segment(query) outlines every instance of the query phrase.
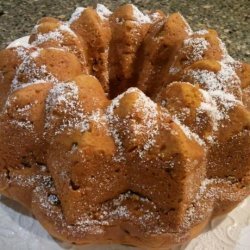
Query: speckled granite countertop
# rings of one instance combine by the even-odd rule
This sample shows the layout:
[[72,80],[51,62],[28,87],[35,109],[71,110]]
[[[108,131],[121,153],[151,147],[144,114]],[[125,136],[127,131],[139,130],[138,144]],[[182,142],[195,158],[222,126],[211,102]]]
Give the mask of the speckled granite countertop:
[[[205,28],[215,28],[219,33],[221,38],[226,44],[230,54],[237,59],[250,62],[250,5],[249,0],[225,0],[221,1],[203,0],[160,0],[156,1],[144,0],[120,0],[116,1],[108,0],[100,0],[99,2],[104,4],[108,7],[112,9],[116,6],[126,3],[132,3],[143,9],[160,9],[168,13],[178,11],[182,13],[194,30]],[[0,48],[3,48],[13,40],[29,33],[39,18],[46,16],[53,16],[63,20],[67,19],[76,7],[90,5],[95,1],[86,0],[84,1],[76,0],[5,0],[0,0]]]

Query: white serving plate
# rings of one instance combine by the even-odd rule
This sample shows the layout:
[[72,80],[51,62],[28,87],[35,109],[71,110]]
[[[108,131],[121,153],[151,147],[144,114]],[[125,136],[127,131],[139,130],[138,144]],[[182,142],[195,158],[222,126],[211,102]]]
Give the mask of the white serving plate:
[[[64,244],[53,239],[31,215],[19,205],[15,202],[8,199],[0,195],[0,249],[9,250],[60,250],[64,249],[77,250],[135,250],[135,248],[116,245],[108,246],[92,246],[78,247]],[[222,218],[217,218],[212,221],[205,232],[185,246],[181,247],[181,250],[244,250],[250,250],[250,197],[249,197],[228,215]]]

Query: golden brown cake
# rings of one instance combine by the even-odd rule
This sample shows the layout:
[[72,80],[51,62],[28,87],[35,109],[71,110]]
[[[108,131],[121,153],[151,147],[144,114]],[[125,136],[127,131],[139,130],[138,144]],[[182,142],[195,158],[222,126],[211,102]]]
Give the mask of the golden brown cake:
[[236,61],[229,56],[224,45],[214,30],[204,30],[193,32],[183,17],[178,13],[166,15],[159,11],[143,13],[130,4],[119,7],[113,13],[99,3],[96,8],[78,8],[69,21],[63,22],[51,17],[41,18],[25,42],[16,41],[0,52],[0,193],[17,201],[30,210],[50,234],[61,240],[77,244],[110,243],[127,244],[144,248],[162,249],[185,243],[200,233],[212,217],[229,212],[250,194],[250,65]]

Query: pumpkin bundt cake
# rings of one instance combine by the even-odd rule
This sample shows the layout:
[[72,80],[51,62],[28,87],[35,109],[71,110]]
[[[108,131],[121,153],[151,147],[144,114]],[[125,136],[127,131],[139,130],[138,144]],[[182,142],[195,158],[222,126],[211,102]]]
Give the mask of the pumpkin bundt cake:
[[214,29],[193,32],[183,17],[178,13],[167,15],[159,11],[143,13],[130,4],[119,7],[113,13],[99,3],[96,8],[78,8],[69,21],[63,22],[51,17],[42,18],[37,24],[29,37],[16,41],[0,52],[0,193],[17,201],[29,209],[47,230],[58,239],[77,244],[100,243],[117,243],[157,249],[181,244],[191,239],[203,230],[212,217],[228,212],[250,194],[250,65],[232,59]]

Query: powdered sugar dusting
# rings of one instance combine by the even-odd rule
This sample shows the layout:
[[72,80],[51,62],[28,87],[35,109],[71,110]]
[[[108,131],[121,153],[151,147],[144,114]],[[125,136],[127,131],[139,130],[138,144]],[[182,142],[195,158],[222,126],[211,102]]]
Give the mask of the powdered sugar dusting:
[[[75,82],[69,82],[65,83],[56,83],[50,91],[46,101],[46,121],[45,128],[48,130],[55,129],[55,134],[59,134],[64,132],[66,130],[78,130],[82,133],[88,131],[90,127],[90,123],[95,123],[95,126],[108,134],[107,128],[106,127],[107,119],[102,110],[98,109],[93,111],[89,113],[85,112],[84,107],[81,102],[79,98],[79,90]],[[59,121],[59,123],[56,122]]]
[[63,23],[59,26],[58,30],[61,31],[69,33],[71,36],[76,37],[77,37],[77,36],[73,30],[72,30],[68,24],[69,23]]
[[187,53],[186,55],[188,59],[188,64],[202,59],[204,53],[207,49],[209,45],[209,43],[203,38],[189,38],[184,40],[184,48],[182,49],[186,50],[186,49],[191,47],[192,50]]
[[135,108],[136,110],[140,110],[144,113],[143,118],[140,124],[134,124],[133,129],[135,134],[138,135],[142,134],[145,135],[146,130],[147,132],[147,139],[143,147],[143,149],[138,149],[139,156],[142,158],[147,151],[154,145],[156,141],[155,138],[159,133],[159,128],[157,118],[158,116],[157,105],[147,97],[141,92],[140,91],[139,97],[136,102],[135,104]]
[[[37,66],[34,60],[35,58],[39,56],[39,50],[34,51],[30,53],[19,46],[17,49],[18,54],[22,59],[23,61],[17,69],[16,74],[12,82],[11,90],[13,91],[17,89],[25,87],[29,85],[38,83],[45,82],[57,83],[58,81],[51,73],[47,71],[46,65]],[[25,75],[25,78],[21,77]]]
[[10,43],[7,48],[15,48],[20,46],[25,48],[29,48],[32,46],[29,43],[30,36],[25,36],[23,37],[18,39]]
[[52,181],[52,180],[51,176],[44,175],[40,173],[35,174],[37,175],[24,176],[20,174],[16,174],[11,176],[12,180],[15,184],[17,184],[22,187],[30,187],[34,186],[38,183],[41,182],[46,185],[51,185]]
[[30,122],[32,121],[27,120],[23,121],[13,120],[12,119],[11,124],[23,129],[29,130],[30,131],[34,129],[34,125]]
[[68,23],[71,24],[77,20],[78,20],[82,13],[86,8],[81,7],[77,7],[75,11],[71,16],[70,21],[69,19]]
[[188,70],[186,74],[194,79],[194,83],[201,84],[201,87],[207,90],[211,95],[215,95],[219,98],[218,92],[219,90],[222,95],[224,92],[224,100],[228,100],[230,102],[235,101],[236,103],[236,98],[231,94],[226,94],[226,91],[230,93],[230,89],[239,87],[240,81],[236,73],[232,67],[220,61],[221,69],[218,73],[216,73],[212,71],[196,69],[198,70]]
[[[127,137],[135,136],[146,135],[144,144],[142,148],[137,149],[138,154],[142,158],[147,151],[154,145],[156,136],[159,132],[157,117],[158,116],[157,105],[147,97],[139,89],[135,88],[129,88],[128,90],[114,99],[110,105],[107,110],[107,116],[111,129],[111,133],[113,137],[118,148],[118,153],[119,157],[115,160],[119,160],[124,159],[123,154],[123,148],[122,141],[120,138],[119,130],[115,127],[120,123],[127,126],[129,122],[131,122],[130,127],[131,131],[123,131]],[[138,94],[136,99],[133,105],[132,110],[141,111],[143,115],[139,123],[134,117],[135,114],[131,113],[127,114],[127,116],[120,120],[119,116],[115,114],[114,110],[119,106],[122,98],[129,93],[134,93]]]
[[[137,88],[130,88],[122,94],[112,100],[110,105],[105,110],[99,109],[86,112],[79,96],[80,89],[75,81],[67,82],[61,82],[47,70],[47,65],[37,66],[35,62],[42,51],[35,47],[47,41],[57,41],[62,42],[66,36],[76,37],[75,33],[70,29],[70,25],[80,17],[85,8],[77,8],[69,21],[65,23],[61,22],[59,28],[44,34],[39,33],[36,26],[37,38],[31,45],[16,41],[8,47],[14,48],[22,62],[17,69],[12,85],[12,91],[34,84],[49,82],[53,84],[46,99],[45,122],[45,136],[51,132],[53,138],[60,133],[77,130],[83,133],[89,132],[93,122],[95,127],[113,138],[117,147],[117,151],[112,163],[116,166],[126,166],[129,162],[125,154],[135,155],[143,164],[147,159],[147,152],[157,147],[156,143],[160,136],[160,125],[167,127],[166,119],[161,119],[163,115],[169,116],[166,108],[166,115],[160,107]],[[157,205],[151,200],[127,189],[121,193],[98,205],[90,204],[89,211],[80,211],[79,216],[75,225],[70,225],[66,223],[59,199],[51,177],[42,175],[50,171],[42,162],[38,175],[29,176],[24,179],[21,175],[11,176],[13,183],[25,188],[33,185],[37,187],[32,192],[38,199],[39,205],[49,217],[53,218],[52,223],[59,223],[57,227],[79,238],[87,233],[100,234],[104,233],[104,226],[118,225],[120,221],[132,222],[144,230],[145,234],[150,233],[160,234],[168,231],[168,227],[162,218]],[[240,65],[228,55],[223,43],[219,40],[220,46],[224,57],[220,63],[221,69],[217,72],[206,70],[185,68],[187,76],[193,79],[193,83],[199,85],[202,96],[202,101],[196,113],[206,113],[210,119],[214,131],[218,131],[221,122],[229,117],[229,111],[237,105],[242,105],[240,98],[234,93],[239,89],[240,81],[234,69]],[[201,202],[204,196],[209,201],[215,201],[222,189],[216,188],[215,184],[233,183],[230,178],[225,179],[206,179],[202,181],[194,200],[187,209],[183,224],[179,229],[191,227],[193,223],[204,219],[204,215],[210,216],[213,207]],[[203,59],[205,53],[210,46],[207,40],[201,37],[189,37],[183,41],[182,52],[186,53],[187,60],[184,67]],[[206,138],[202,138],[183,123],[183,117],[191,114],[191,108],[185,106],[180,114],[173,116],[173,120],[182,130],[186,137],[197,142],[206,152],[208,143],[213,143],[215,138],[213,133]],[[14,125],[32,132],[34,125],[28,118],[33,104],[28,104],[20,108],[16,107],[15,112],[22,119],[10,121]],[[151,23],[161,16],[158,12],[149,16],[139,11],[137,7],[131,5],[136,25]],[[96,11],[102,20],[107,20],[112,13],[104,5],[98,4]],[[186,24],[186,32],[190,35],[206,35],[209,31],[203,30],[194,33],[184,19],[183,20]],[[177,74],[182,69],[173,65],[168,72],[173,75]],[[121,106],[122,101],[130,94],[134,94],[129,102],[124,102],[126,106]],[[73,155],[78,149],[74,144],[69,152]],[[13,107],[9,98],[4,108]],[[236,196],[227,194],[230,200],[237,200]],[[105,187],[107,180],[99,184],[99,188]],[[173,169],[175,168],[174,161],[167,164]],[[171,129],[172,135],[176,135],[178,130]],[[66,51],[68,46],[63,46],[60,50]],[[3,79],[3,72],[0,70],[0,78]],[[67,173],[62,171],[61,176],[66,176]],[[185,179],[181,185],[186,185]],[[154,165],[154,159],[150,162]],[[48,197],[48,189],[51,193]],[[134,207],[130,204],[139,206]]]
[[157,12],[153,12],[155,13],[150,14],[150,19],[154,22],[160,19],[161,17],[161,15]]
[[194,34],[199,35],[205,35],[209,33],[208,30],[204,29],[202,30],[201,30],[194,32]]
[[[82,213],[74,225],[67,224],[63,215],[61,209],[54,209],[58,207],[50,202],[51,198],[48,198],[48,195],[44,188],[40,187],[37,187],[34,192],[39,204],[49,218],[53,218],[53,221],[60,223],[60,227],[79,237],[79,234],[86,233],[86,232],[97,235],[103,233],[103,226],[113,225],[115,223],[119,220],[123,220],[132,221],[138,223],[148,233],[161,233],[165,232],[165,230],[158,221],[161,219],[158,214],[154,212],[156,208],[153,202],[150,201],[146,198],[141,197],[135,194],[130,191],[120,194],[118,196],[111,200],[102,204],[99,209],[97,213],[91,211]],[[143,209],[142,206],[139,210],[139,214],[136,215],[127,204],[127,201],[135,200],[143,205],[148,205],[153,209]],[[148,223],[152,223],[152,221],[155,222],[153,227],[149,228],[147,227]],[[54,187],[50,187],[50,193],[54,193],[55,191]],[[95,217],[98,213],[98,218]]]
[[[19,119],[11,120],[11,124],[15,125],[21,128],[26,129],[30,131],[34,129],[34,125],[29,119],[30,112],[33,105],[34,104],[28,104],[21,108],[16,108],[16,111],[19,117],[20,117]],[[8,103],[10,104],[9,101]]]
[[105,114],[104,114],[102,110],[98,109],[98,110],[93,111],[89,116],[88,118],[90,122],[94,122],[96,124],[97,128],[101,129],[107,133],[105,134],[108,134],[107,127],[107,118]]
[[62,41],[63,39],[63,35],[57,30],[53,31],[47,33],[41,34],[37,34],[37,38],[36,39],[32,44],[32,45],[36,46],[41,44],[45,42],[53,40],[54,41]]
[[[120,194],[110,201],[102,204],[99,213],[99,219],[95,220],[91,215],[83,214],[78,220],[77,225],[80,225],[81,230],[91,230],[86,228],[86,223],[93,226],[96,225],[109,225],[113,223],[117,220],[126,220],[137,221],[137,223],[145,229],[147,228],[147,224],[151,221],[159,221],[159,215],[151,210],[147,209],[143,210],[142,208],[139,209],[140,213],[137,217],[127,205],[127,202],[133,200],[142,204],[142,205],[147,204],[156,210],[155,204],[147,199],[148,198],[141,197],[137,195],[130,191],[128,191]],[[150,229],[150,231],[159,233],[166,231],[162,228],[159,223],[158,225]]]
[[169,74],[171,75],[175,75],[180,72],[181,69],[177,67],[171,66],[169,69]]
[[97,4],[96,10],[97,14],[102,18],[100,19],[107,20],[112,13],[110,10],[103,5],[101,4]]
[[37,46],[46,42],[51,41],[56,41],[61,42],[65,39],[64,38],[63,32],[65,32],[69,34],[74,37],[76,37],[76,34],[70,28],[67,24],[68,23],[63,23],[65,24],[62,24],[56,29],[52,31],[45,33],[38,33],[36,38],[32,43],[33,46]]
[[203,85],[202,86],[204,85],[204,89],[205,88],[209,90],[216,90],[219,86],[219,88],[223,88],[222,87],[218,79],[217,78],[217,74],[211,71],[206,70],[202,70],[198,69],[199,70],[189,70],[187,73],[187,75],[192,77],[194,79],[195,83],[199,83]]
[[89,123],[86,115],[80,105],[79,101],[78,86],[73,82],[68,83],[61,83],[57,84],[51,89],[46,102],[46,121],[45,128],[50,128],[50,124],[53,124],[53,120],[58,118],[54,116],[53,111],[57,109],[57,114],[59,114],[59,119],[62,119],[55,133],[58,134],[64,131],[64,129],[78,129],[82,132],[88,131],[89,127]]
[[120,161],[125,160],[124,156],[123,155],[123,148],[122,141],[118,132],[117,128],[115,127],[115,123],[118,122],[118,118],[115,114],[114,112],[116,108],[120,105],[120,101],[121,99],[125,94],[124,92],[123,94],[118,96],[114,99],[113,99],[111,103],[107,109],[106,113],[107,119],[110,129],[110,133],[112,136],[114,140],[117,147],[117,156],[114,157],[114,160],[119,162]]
[[28,54],[28,50],[24,47],[20,46],[19,48],[19,46],[15,48],[15,52],[16,51],[18,56],[21,60],[25,60],[25,58],[26,58]]
[[[214,207],[213,203],[218,199],[222,191],[223,192],[224,192],[224,197],[225,197],[231,201],[239,199],[236,197],[234,192],[230,193],[230,189],[227,194],[225,192],[220,189],[220,184],[224,185],[228,185],[232,186],[232,184],[236,181],[237,181],[234,177],[229,177],[224,179],[220,178],[212,178],[210,179],[206,178],[202,181],[199,189],[191,205],[187,210],[184,219],[183,228],[189,228],[196,220],[196,223],[202,221],[213,212],[213,207]],[[209,200],[209,202],[204,202],[204,199]],[[203,198],[203,202],[199,202],[202,200]]]
[[221,69],[216,73],[212,71],[204,70],[196,69],[198,70],[188,70],[187,75],[192,77],[195,83],[200,84],[201,87],[200,92],[202,93],[204,100],[201,104],[197,111],[198,112],[205,112],[210,117],[213,128],[213,131],[217,131],[221,122],[226,119],[229,119],[228,112],[236,105],[241,105],[242,103],[233,95],[233,91],[238,90],[240,82],[238,77],[232,67],[220,61]]
[[51,106],[55,106],[63,104],[67,105],[66,106],[66,108],[75,108],[78,98],[78,88],[75,84],[71,83],[62,83],[54,86],[50,92],[50,95],[48,96],[47,103]]
[[40,54],[40,50],[37,50],[33,52],[29,55],[33,58],[37,58]]
[[192,29],[191,28],[185,18],[181,15],[180,15],[182,19],[186,26],[185,29],[188,35],[192,35],[193,33]]
[[195,140],[198,144],[202,146],[206,146],[205,142],[199,137],[196,133],[192,132],[190,128],[180,122],[180,121],[177,117],[176,115],[175,117],[174,115],[173,120],[178,126],[179,124],[179,126],[187,137],[188,138],[191,140]]
[[228,52],[225,45],[219,37],[218,39],[220,48],[222,52],[222,58],[221,62],[225,64],[233,70],[231,71],[234,71],[240,68],[241,68],[242,63],[233,59],[228,53]]
[[151,23],[152,22],[149,16],[145,14],[142,13],[136,6],[132,5],[132,8],[134,16],[137,22],[139,22],[141,24],[147,23]]

